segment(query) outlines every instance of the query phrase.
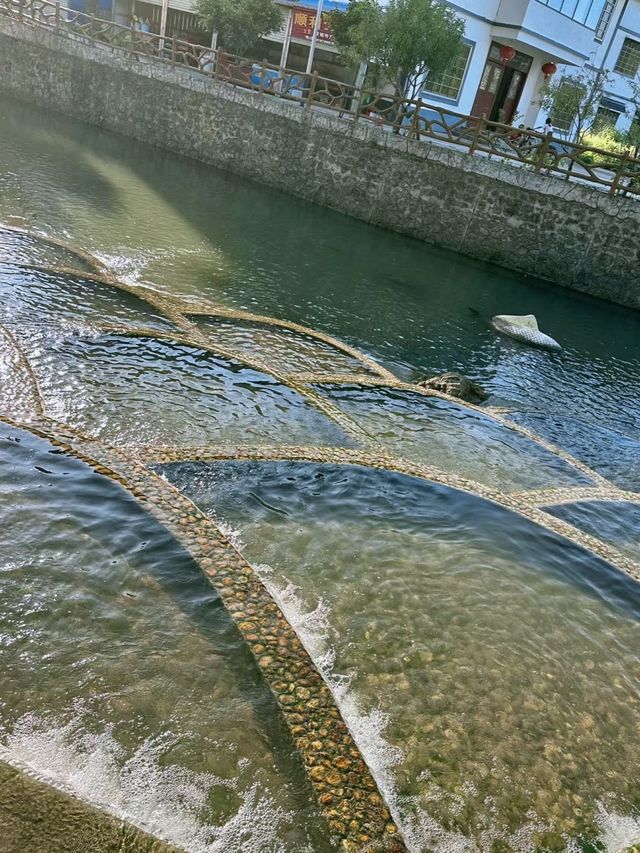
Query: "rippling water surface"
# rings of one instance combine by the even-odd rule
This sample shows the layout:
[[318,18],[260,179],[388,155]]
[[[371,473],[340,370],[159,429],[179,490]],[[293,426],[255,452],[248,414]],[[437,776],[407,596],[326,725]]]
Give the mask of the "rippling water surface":
[[617,844],[630,843],[640,831],[640,823],[613,820],[612,815],[636,815],[640,809],[638,726],[640,707],[640,661],[638,654],[640,591],[595,558],[505,511],[480,500],[405,477],[353,467],[286,463],[231,463],[215,467],[199,464],[168,466],[165,471],[203,510],[227,524],[246,557],[256,566],[308,643],[359,729],[361,747],[382,777],[414,849],[563,850],[575,838],[583,849],[600,838],[606,814]]
[[0,317],[3,323],[17,337],[28,343],[30,334],[90,326],[94,329],[97,323],[108,323],[132,327],[148,327],[165,331],[174,330],[174,325],[149,304],[135,295],[67,273],[56,273],[19,266],[14,258],[12,263],[0,263]]
[[384,447],[413,462],[431,463],[442,469],[504,492],[526,489],[539,489],[591,483],[589,477],[574,468],[527,437],[510,430],[477,412],[455,403],[401,390],[386,388],[366,388],[344,385],[322,387],[318,389],[360,424],[369,437]]
[[2,585],[0,734],[12,754],[57,782],[192,851],[328,850],[299,765],[270,695],[230,618],[190,557],[121,490],[46,443],[16,429],[0,428],[0,499],[4,507],[0,539]]
[[288,329],[256,323],[243,323],[236,320],[206,317],[194,317],[197,326],[211,341],[223,346],[229,346],[241,352],[248,358],[257,358],[267,362],[273,368],[282,373],[323,372],[339,374],[368,373],[361,361],[319,340]]
[[563,504],[546,508],[551,514],[568,521],[580,529],[615,546],[632,559],[640,564],[640,505],[621,501],[604,502],[600,501],[592,501]]
[[[486,387],[490,401],[621,487],[640,492],[640,315],[419,244],[192,162],[0,97],[0,223],[50,235],[98,256],[110,273],[142,288],[137,296],[92,280],[85,256],[0,225],[0,411],[20,421],[38,417],[38,391],[48,415],[117,445],[314,445],[358,447],[321,403],[333,404],[361,430],[360,448],[388,452],[502,491],[593,486],[591,479],[539,445],[476,411],[386,387],[337,385],[338,377],[370,370],[349,354],[298,331],[221,316],[189,316],[199,342],[180,338],[190,328],[143,298],[161,294],[188,311],[241,308],[326,332],[372,356],[403,380],[458,369]],[[423,482],[361,468],[279,462],[168,466],[164,471],[208,513],[222,521],[301,633],[369,760],[413,852],[617,851],[640,839],[640,699],[639,592],[601,561],[492,504]],[[0,430],[0,497],[3,501],[0,736],[16,757],[190,851],[323,851],[331,846],[272,700],[221,604],[184,551],[115,486],[18,429]],[[548,510],[638,559],[637,507],[582,501]],[[488,325],[495,313],[536,313],[542,329],[564,344],[562,353],[545,353],[497,336]],[[332,373],[309,390],[285,384],[285,373]]]
[[[403,378],[457,369],[488,387],[493,401],[539,417],[570,416],[565,444],[579,447],[596,434],[590,454],[603,465],[613,465],[620,454],[640,452],[640,315],[530,279],[428,247],[135,142],[0,98],[0,218],[18,217],[20,223],[72,241],[103,258],[110,268],[131,279],[147,279],[166,291],[293,320],[336,335],[372,353]],[[537,314],[541,328],[562,343],[561,354],[538,351],[497,336],[487,322],[496,313]],[[606,435],[592,431],[594,425],[607,429]]]
[[32,359],[48,409],[54,417],[118,444],[155,444],[184,445],[238,443],[284,443],[345,445],[347,440],[339,428],[309,405],[300,394],[267,376],[237,363],[224,360],[196,348],[153,338],[134,338],[117,335],[103,335],[94,337],[64,337],[54,341],[46,338],[41,351],[34,352]]

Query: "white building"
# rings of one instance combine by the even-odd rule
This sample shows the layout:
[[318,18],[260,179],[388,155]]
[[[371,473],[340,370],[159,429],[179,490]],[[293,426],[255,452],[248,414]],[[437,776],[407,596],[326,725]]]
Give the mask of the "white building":
[[521,123],[539,127],[545,121],[540,106],[540,90],[544,77],[543,66],[555,65],[561,78],[568,78],[578,69],[607,68],[614,72],[600,104],[601,117],[625,130],[634,118],[635,108],[631,102],[630,80],[636,77],[640,63],[640,0],[465,0],[444,0],[465,22],[465,52],[455,67],[425,82],[423,100],[461,113],[486,116],[490,120]]
[[[441,0],[465,20],[464,50],[457,62],[443,74],[427,77],[422,95],[425,102],[467,115],[485,116],[491,120],[541,127],[545,117],[541,111],[540,90],[545,75],[542,67],[556,66],[556,79],[568,79],[579,69],[608,69],[611,77],[600,103],[600,117],[622,130],[627,129],[636,116],[630,81],[637,77],[640,64],[640,0]],[[282,28],[263,39],[249,54],[250,58],[261,59],[299,71],[306,68],[317,0],[279,0],[283,11]],[[323,22],[314,57],[313,68],[323,76],[354,83],[356,70],[345,67]],[[198,30],[193,0],[168,0],[169,10],[167,34],[187,37],[205,44],[208,34]],[[149,18],[154,29],[158,30],[162,0],[113,0],[124,21],[134,11],[142,18]],[[348,0],[324,0],[324,9],[345,8]]]
[[601,117],[621,130],[627,130],[634,120],[640,120],[640,114],[636,117],[636,105],[633,99],[632,81],[637,80],[640,67],[640,0],[618,1],[618,7],[607,37],[600,46],[595,58],[594,67],[610,71],[610,78],[600,102],[599,113]]

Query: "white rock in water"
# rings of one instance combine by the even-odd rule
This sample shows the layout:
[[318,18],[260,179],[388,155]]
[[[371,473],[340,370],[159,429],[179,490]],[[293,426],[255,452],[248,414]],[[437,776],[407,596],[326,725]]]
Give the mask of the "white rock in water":
[[558,351],[562,349],[559,343],[549,336],[543,333],[539,329],[536,317],[531,315],[497,315],[492,318],[491,325],[497,331],[518,341],[550,350]]

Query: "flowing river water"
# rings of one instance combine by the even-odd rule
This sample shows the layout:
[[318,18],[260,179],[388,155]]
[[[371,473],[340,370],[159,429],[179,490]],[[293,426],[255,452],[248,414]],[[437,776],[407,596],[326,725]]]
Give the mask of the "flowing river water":
[[[124,490],[36,433],[37,423],[64,424],[128,453],[174,485],[223,530],[275,598],[322,673],[411,851],[622,851],[640,839],[640,586],[602,556],[631,571],[640,561],[640,315],[408,240],[137,143],[0,97],[0,413],[13,422],[0,423],[1,577],[0,735],[2,754],[188,851],[320,851],[337,849],[273,696],[222,602],[187,551]],[[542,329],[564,344],[557,355],[498,338],[487,322],[496,313],[536,313]],[[446,370],[461,370],[491,394],[484,411],[418,391],[417,378]],[[93,257],[125,288],[96,280]],[[601,543],[600,557],[579,544]]]

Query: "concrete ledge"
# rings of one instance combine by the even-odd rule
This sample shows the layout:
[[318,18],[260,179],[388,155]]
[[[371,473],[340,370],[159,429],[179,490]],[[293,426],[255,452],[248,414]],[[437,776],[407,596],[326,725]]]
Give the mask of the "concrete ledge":
[[136,828],[50,785],[25,769],[13,766],[0,758],[0,850],[4,853],[180,853],[179,849],[158,840]]

